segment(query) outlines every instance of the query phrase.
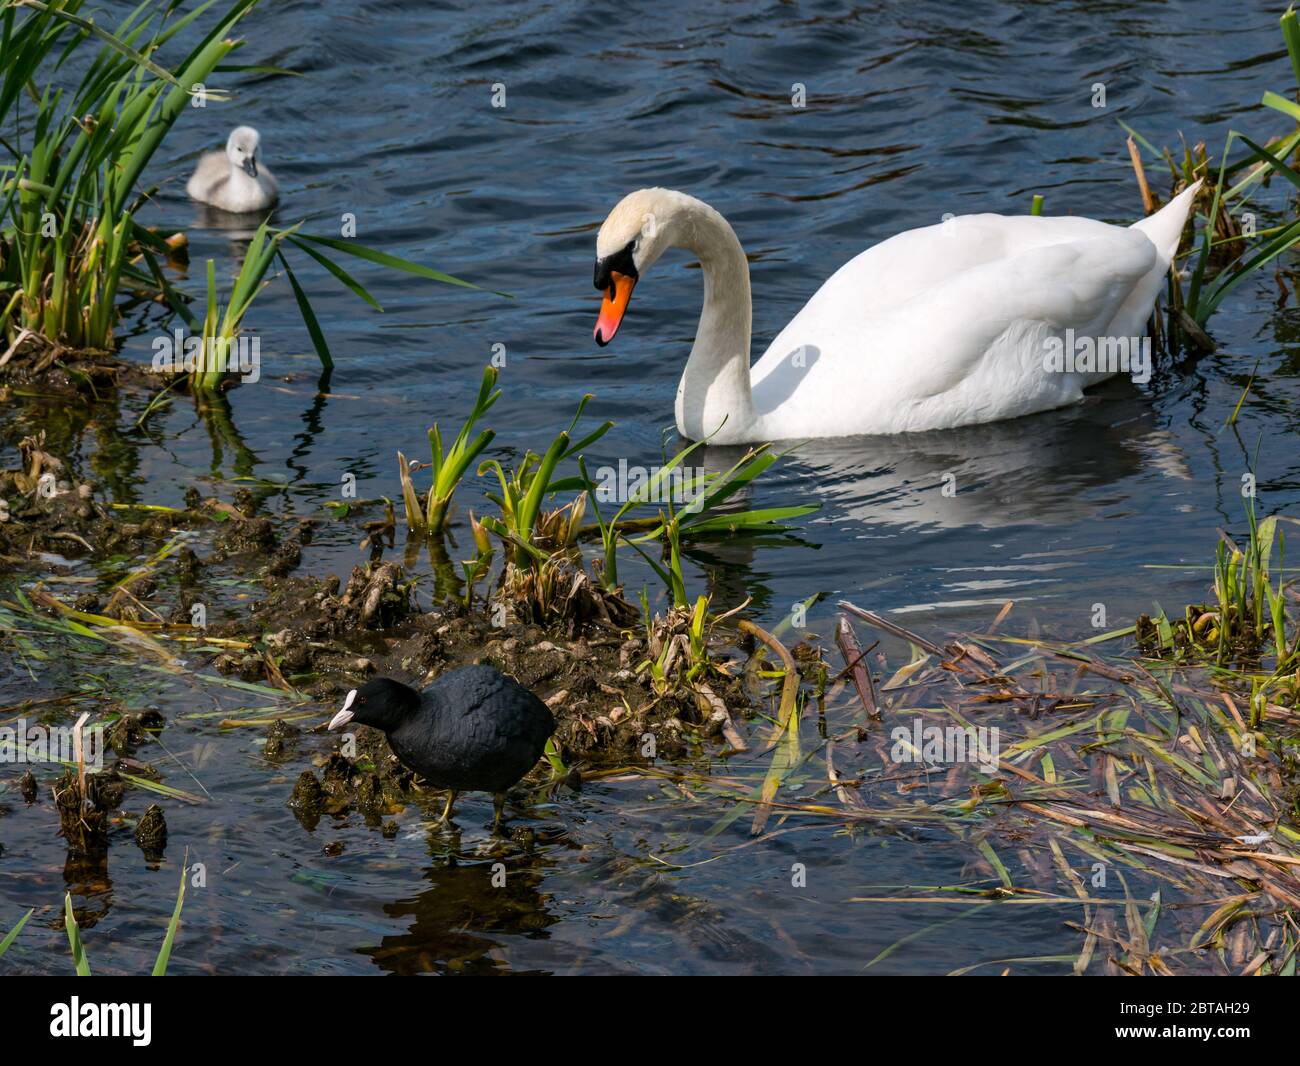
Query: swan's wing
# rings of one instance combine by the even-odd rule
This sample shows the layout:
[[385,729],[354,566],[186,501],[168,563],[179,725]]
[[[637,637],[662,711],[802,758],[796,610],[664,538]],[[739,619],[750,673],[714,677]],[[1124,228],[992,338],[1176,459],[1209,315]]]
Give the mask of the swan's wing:
[[[802,344],[822,343],[807,334],[822,332],[822,325],[842,323],[854,328],[869,329],[880,319],[894,315],[904,305],[966,278],[980,268],[991,265],[998,269],[1019,256],[1046,247],[1079,244],[1087,240],[1112,238],[1121,229],[1086,217],[1005,216],[982,214],[951,218],[942,224],[906,231],[869,248],[842,265],[811,298],[776,339],[764,358],[754,366],[754,383],[760,382],[786,353]],[[871,349],[861,341],[854,346],[865,356]]]
[[937,284],[912,291],[887,309],[864,293],[856,296],[847,284],[854,276],[837,274],[785,328],[753,370],[755,404],[763,415],[785,425],[818,424],[836,433],[893,432],[968,424],[1048,409],[1077,399],[1087,381],[1074,374],[1050,374],[1043,370],[1048,341],[1072,328],[1079,337],[1104,335],[1137,283],[1158,265],[1155,246],[1140,232],[1079,219],[1081,239],[1030,246],[1009,256],[986,259],[960,271],[938,270],[943,276]]
[[[1156,248],[1142,232],[1109,226],[1104,234],[1078,241],[1035,247],[1005,259],[991,261],[954,276],[934,291],[918,293],[890,314],[888,334],[898,343],[914,325],[925,330],[922,366],[894,367],[911,381],[913,395],[933,395],[950,390],[972,376],[980,362],[996,361],[1003,370],[1041,373],[1045,339],[1072,329],[1080,338],[1104,335],[1137,284],[1157,266]],[[916,343],[899,346],[918,352]]]
[[1117,228],[1104,223],[1081,217],[1002,216],[992,213],[953,217],[941,224],[902,232],[862,252],[841,266],[812,298],[804,310],[812,314],[841,312],[847,304],[860,309],[863,314],[879,315],[889,313],[919,293],[927,293],[986,264],[1003,262],[1035,249],[1105,237]]

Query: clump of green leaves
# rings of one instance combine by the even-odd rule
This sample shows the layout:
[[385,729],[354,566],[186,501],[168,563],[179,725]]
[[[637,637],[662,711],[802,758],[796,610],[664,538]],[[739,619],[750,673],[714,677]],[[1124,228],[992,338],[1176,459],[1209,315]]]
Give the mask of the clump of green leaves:
[[[780,458],[767,443],[750,449],[726,471],[693,471],[681,477],[679,471],[685,459],[705,442],[690,443],[650,474],[606,522],[598,506],[598,489],[581,463],[582,479],[592,503],[602,547],[601,580],[611,589],[618,583],[617,548],[620,542],[627,543],[645,559],[670,592],[675,607],[686,607],[688,602],[682,563],[683,544],[732,536],[780,534],[790,531],[782,523],[817,511],[817,505],[803,504],[751,510],[727,510],[729,499],[753,483]],[[627,518],[635,509],[664,502],[656,520],[636,520]],[[657,561],[641,546],[655,541],[661,544],[662,558]]]
[[581,478],[556,479],[555,474],[559,466],[605,435],[614,424],[607,420],[575,442],[571,437],[592,395],[585,394],[568,428],[558,434],[541,455],[528,450],[516,466],[508,473],[498,460],[485,460],[477,469],[480,476],[490,472],[495,474],[500,491],[486,494],[500,508],[500,517],[485,517],[482,524],[505,543],[514,563],[521,566],[534,562],[543,562],[556,552],[570,548],[574,542],[586,507],[586,495],[581,495],[563,507],[547,513],[541,511],[544,500],[559,492],[585,488]]
[[495,431],[484,430],[471,438],[474,428],[500,397],[502,391],[496,387],[498,371],[490,365],[485,370],[474,406],[451,445],[445,449],[437,422],[428,432],[432,461],[433,481],[422,504],[417,496],[412,479],[412,465],[401,452],[397,453],[407,525],[412,532],[423,534],[441,534],[445,528],[453,495],[476,459],[495,437]]
[[[1283,569],[1286,536],[1278,523],[1287,520],[1275,515],[1258,521],[1252,499],[1247,508],[1249,538],[1244,550],[1221,538],[1216,550],[1214,587],[1217,605],[1214,621],[1206,631],[1206,637],[1216,642],[1216,659],[1221,665],[1232,655],[1250,654],[1255,648],[1270,645],[1276,658],[1276,672],[1284,672],[1296,655],[1300,634],[1294,642],[1288,642]],[[1270,572],[1275,545],[1277,550],[1277,581],[1275,589]]]
[[1257,517],[1253,500],[1248,501],[1246,511],[1248,538],[1241,547],[1224,533],[1216,546],[1212,602],[1187,606],[1183,617],[1171,619],[1159,610],[1154,618],[1141,617],[1137,625],[1137,639],[1144,650],[1164,657],[1210,659],[1222,669],[1234,664],[1247,666],[1254,674],[1261,659],[1273,655],[1273,679],[1292,673],[1300,659],[1300,631],[1294,628],[1286,612],[1285,539],[1282,523],[1297,521],[1283,516]]

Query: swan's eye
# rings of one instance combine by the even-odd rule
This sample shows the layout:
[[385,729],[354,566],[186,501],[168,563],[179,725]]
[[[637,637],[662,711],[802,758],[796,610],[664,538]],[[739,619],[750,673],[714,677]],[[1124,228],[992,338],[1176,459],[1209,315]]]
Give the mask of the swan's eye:
[[609,292],[613,299],[615,272],[636,280],[638,274],[633,255],[637,240],[630,241],[618,252],[606,257],[596,259],[594,271],[594,284],[596,289]]

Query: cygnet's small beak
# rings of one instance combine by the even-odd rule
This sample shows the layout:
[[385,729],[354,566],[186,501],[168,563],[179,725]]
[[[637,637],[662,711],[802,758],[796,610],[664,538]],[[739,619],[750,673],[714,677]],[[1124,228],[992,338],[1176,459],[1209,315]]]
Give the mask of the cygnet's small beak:
[[249,155],[244,161],[243,168],[250,177],[257,178],[257,168],[255,156]]
[[328,730],[333,730],[349,723],[354,717],[353,713],[350,709],[357,695],[357,690],[354,689],[349,692],[342,708],[331,720],[328,726]]
[[597,344],[602,347],[611,342],[618,330],[629,303],[631,294],[637,278],[611,270],[609,287],[605,292],[600,311],[593,335]]

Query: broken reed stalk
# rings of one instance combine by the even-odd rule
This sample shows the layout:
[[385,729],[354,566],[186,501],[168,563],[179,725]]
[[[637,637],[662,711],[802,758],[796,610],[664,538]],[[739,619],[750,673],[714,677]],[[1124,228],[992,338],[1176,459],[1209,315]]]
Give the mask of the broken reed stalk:
[[83,728],[90,715],[87,710],[78,718],[74,726],[74,758],[77,766],[79,797],[81,810],[84,816],[86,804],[86,798],[85,764],[83,738]]
[[[738,628],[743,632],[761,641],[781,659],[784,672],[774,740],[774,745],[779,743],[789,730],[797,730],[797,718],[795,714],[800,678],[792,655],[775,636],[746,619],[738,621]],[[762,832],[772,811],[772,802],[780,784],[780,777],[770,772],[764,782],[760,801],[757,806],[751,827],[751,835],[757,835]]]
[[738,623],[739,629],[764,643],[782,660],[784,676],[778,716],[779,725],[783,728],[794,708],[799,684],[799,675],[792,655],[775,636],[747,620],[741,619]]
[[858,607],[848,601],[838,601],[837,607],[852,614],[873,626],[915,645],[930,654],[942,660],[948,658],[951,653],[925,638],[874,613]]
[[1149,216],[1155,209],[1154,201],[1151,194],[1144,168],[1135,139],[1130,135],[1127,139],[1127,147],[1138,185],[1143,204],[1144,213]]
[[862,650],[847,616],[841,614],[838,620],[836,634],[836,641],[845,659],[846,669],[850,675],[861,702],[869,718],[880,719],[880,713],[870,672],[862,663],[865,654]]

